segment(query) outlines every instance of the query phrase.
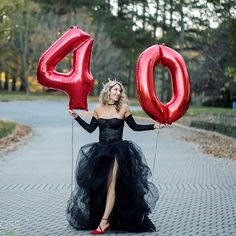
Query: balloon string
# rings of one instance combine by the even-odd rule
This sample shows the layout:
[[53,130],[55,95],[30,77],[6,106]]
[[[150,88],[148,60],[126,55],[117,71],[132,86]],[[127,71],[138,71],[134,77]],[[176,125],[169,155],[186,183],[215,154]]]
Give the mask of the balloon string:
[[155,151],[153,164],[152,173],[152,180],[153,182],[153,178],[155,169],[156,158],[157,154],[157,147],[158,139],[160,131],[159,128],[156,133],[157,135],[156,136],[156,140]]
[[73,184],[73,176],[74,178],[73,174],[74,166],[73,168],[74,160],[74,152],[73,148],[74,144],[74,120],[72,117],[72,124],[71,122],[72,126],[72,130],[71,145],[71,150],[72,158],[71,173],[71,196],[72,198]]

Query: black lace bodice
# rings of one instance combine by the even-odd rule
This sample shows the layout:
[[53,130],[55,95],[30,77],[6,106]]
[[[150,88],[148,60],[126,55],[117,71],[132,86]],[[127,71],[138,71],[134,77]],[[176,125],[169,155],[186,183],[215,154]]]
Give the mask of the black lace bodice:
[[123,130],[124,124],[124,120],[117,118],[107,119],[99,118],[97,121],[99,128],[99,142],[104,143],[111,143],[122,140]]
[[154,129],[154,125],[145,125],[137,124],[133,118],[133,117],[134,116],[130,115],[128,117],[124,119],[116,118],[107,119],[103,118],[96,119],[95,117],[92,117],[90,124],[86,123],[82,118],[78,116],[75,120],[86,130],[91,133],[92,132],[97,128],[97,125],[99,128],[99,142],[102,143],[111,143],[119,141],[123,140],[122,139],[123,133],[124,122],[125,120],[129,127],[135,131],[153,130]]

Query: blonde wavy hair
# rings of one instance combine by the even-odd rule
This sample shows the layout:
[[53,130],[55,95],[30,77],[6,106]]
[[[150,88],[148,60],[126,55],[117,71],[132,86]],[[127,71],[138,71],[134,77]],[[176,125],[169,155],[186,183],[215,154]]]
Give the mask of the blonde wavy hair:
[[108,82],[105,84],[103,84],[103,88],[100,93],[99,100],[99,102],[105,105],[107,104],[110,98],[110,92],[112,88],[113,87],[118,84],[121,88],[121,94],[120,99],[116,102],[115,107],[117,111],[118,112],[119,112],[123,104],[127,104],[128,102],[127,95],[126,97],[124,86],[119,82],[115,80],[112,80],[108,79]]

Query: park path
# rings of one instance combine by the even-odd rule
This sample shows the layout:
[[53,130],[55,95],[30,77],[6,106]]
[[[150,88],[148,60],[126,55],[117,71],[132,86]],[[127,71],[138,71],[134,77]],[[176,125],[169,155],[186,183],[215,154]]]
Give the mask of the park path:
[[[64,236],[77,235],[89,235],[89,232],[75,230],[68,225],[65,216],[66,203],[71,191],[72,156],[71,143],[72,122],[67,112],[67,102],[39,101],[32,102],[0,102],[0,118],[13,120],[30,126],[34,129],[31,137],[15,151],[11,152],[0,158],[0,235],[18,235],[22,236],[47,235]],[[198,145],[184,141],[181,137],[190,131],[173,126],[161,130],[158,136],[157,131],[135,132],[126,127],[124,134],[124,139],[129,139],[134,141],[143,149],[149,166],[153,168],[156,143],[157,139],[156,159],[153,177],[154,183],[158,186],[160,193],[160,198],[154,211],[150,217],[156,225],[157,232],[153,233],[139,234],[140,235],[158,235],[163,236],[204,235],[209,236],[236,235],[236,161],[217,158],[204,154],[199,150]],[[91,136],[74,122],[74,157],[82,145],[98,140],[98,133],[97,129]],[[91,104],[89,110],[93,109],[95,104]],[[84,118],[89,120],[89,116]],[[125,235],[135,235],[129,233]]]

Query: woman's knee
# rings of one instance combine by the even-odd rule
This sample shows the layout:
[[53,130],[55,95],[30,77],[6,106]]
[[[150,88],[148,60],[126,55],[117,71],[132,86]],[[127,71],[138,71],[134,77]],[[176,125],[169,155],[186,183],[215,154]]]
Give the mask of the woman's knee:
[[108,189],[110,192],[112,191],[113,192],[115,192],[115,190],[116,182],[113,178],[108,187]]

